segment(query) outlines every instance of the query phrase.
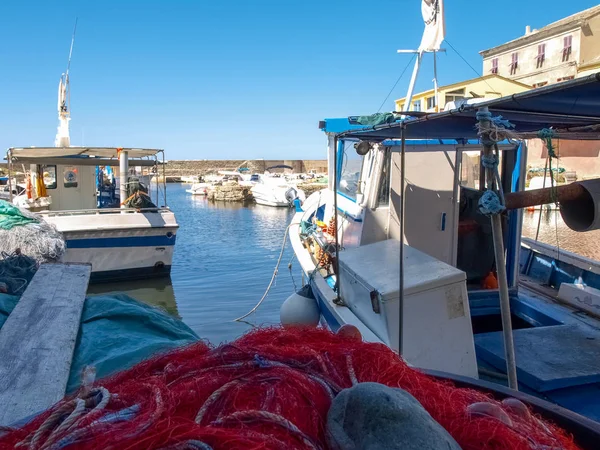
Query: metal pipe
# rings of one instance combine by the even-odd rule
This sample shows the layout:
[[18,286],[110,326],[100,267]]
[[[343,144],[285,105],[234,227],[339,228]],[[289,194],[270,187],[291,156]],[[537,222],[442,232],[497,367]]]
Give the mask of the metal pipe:
[[558,202],[564,202],[577,200],[587,198],[589,195],[584,187],[575,182],[565,185],[517,192],[505,194],[505,208],[510,210],[530,207]]
[[336,136],[334,140],[334,173],[333,186],[334,208],[333,216],[335,233],[334,232],[335,242],[335,253],[334,270],[336,277],[335,288],[336,298],[334,299],[334,303],[341,304],[340,287],[339,260],[338,223],[338,208],[337,203],[338,175],[337,171],[338,163],[338,137]]
[[[507,278],[506,267],[501,218],[500,214],[494,214],[490,216],[491,222],[497,274],[499,289],[499,298],[503,331],[504,345],[507,373],[510,388],[518,390],[518,386],[511,318],[510,303]],[[494,153],[493,148],[493,142],[490,142],[489,136],[482,135],[483,152],[485,156],[491,157]],[[486,176],[487,188],[494,190],[495,168],[485,168]],[[483,118],[479,120],[480,130],[491,130],[491,120]],[[480,107],[478,112],[485,113],[489,113],[488,107]]]
[[411,109],[410,103],[411,103],[415,86],[416,80],[421,66],[422,58],[423,53],[420,50],[417,54],[417,59],[413,71],[409,85],[403,110],[406,111],[410,111]]
[[9,199],[12,204],[13,201],[12,180],[12,154],[11,150],[8,150],[7,154],[8,166],[8,174],[9,180],[8,178],[9,190]]
[[128,190],[127,188],[128,184],[128,174],[129,170],[128,163],[128,151],[118,150],[119,158],[119,168],[120,190],[119,188],[120,196],[121,208],[127,208],[124,204],[128,196],[127,194]]
[[164,154],[164,150],[161,150],[162,157],[163,175],[164,198],[164,203],[165,201],[164,207],[168,207],[167,200],[167,191],[166,182],[167,184],[166,177],[165,161]]
[[404,217],[405,177],[405,142],[406,128],[403,124],[401,128],[401,153],[400,182],[400,196],[399,215],[400,237],[400,251],[399,294],[399,324],[398,347],[399,356],[403,354],[403,317],[404,295]]

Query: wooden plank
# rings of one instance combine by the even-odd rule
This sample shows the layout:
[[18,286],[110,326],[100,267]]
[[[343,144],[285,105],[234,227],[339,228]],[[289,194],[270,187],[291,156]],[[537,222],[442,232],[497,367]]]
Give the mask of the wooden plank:
[[45,264],[40,267],[18,303],[0,331],[0,425],[9,425],[21,419],[44,410],[64,397],[85,298],[91,272],[91,266],[80,264]]

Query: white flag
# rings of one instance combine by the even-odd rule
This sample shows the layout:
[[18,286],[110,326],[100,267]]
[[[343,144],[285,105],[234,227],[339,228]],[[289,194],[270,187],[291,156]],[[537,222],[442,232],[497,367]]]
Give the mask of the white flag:
[[421,43],[419,47],[419,51],[430,51],[439,50],[445,36],[445,29],[443,9],[443,0],[422,0],[422,14],[425,24],[425,28]]

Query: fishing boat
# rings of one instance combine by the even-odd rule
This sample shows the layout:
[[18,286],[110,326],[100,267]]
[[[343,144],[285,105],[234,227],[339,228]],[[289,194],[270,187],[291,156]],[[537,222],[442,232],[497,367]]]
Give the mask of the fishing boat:
[[[69,70],[74,39],[73,35],[67,70],[60,78],[58,93],[58,114],[59,122],[54,147],[13,147],[7,151],[9,199],[19,206],[38,213],[45,221],[54,225],[64,236],[67,248],[63,262],[92,263],[92,282],[125,280],[166,276],[170,273],[178,226],[175,216],[166,204],[166,185],[156,182],[154,192],[148,192],[150,186],[143,183],[150,177],[135,171],[145,168],[154,173],[158,173],[159,155],[164,165],[164,151],[160,149],[101,147],[75,147],[70,145],[69,123],[70,115]],[[114,193],[115,183],[111,183],[113,201],[117,207],[106,207],[107,192],[103,189],[104,176],[98,177],[106,170],[111,172],[118,167],[118,195]],[[15,168],[28,168],[25,194],[12,184]]]
[[[355,118],[325,120],[321,125],[329,139],[330,188],[310,196],[295,217],[289,232],[293,248],[317,300],[322,323],[335,330],[344,324],[356,325],[367,339],[384,343],[401,352],[408,362],[418,367],[503,382],[519,388],[599,421],[600,331],[597,266],[561,253],[549,259],[532,241],[528,252],[521,251],[522,209],[558,199],[564,222],[577,231],[596,229],[598,217],[596,192],[597,180],[525,192],[527,140],[549,131],[563,139],[597,139],[600,117],[592,105],[599,103],[600,73],[583,79],[457,109],[370,127],[359,124]],[[511,138],[497,144],[503,163],[500,185],[503,189],[505,212],[493,215],[501,229],[494,232],[493,222],[480,211],[485,191],[461,184],[461,154],[480,148],[477,113],[505,118],[513,125]],[[356,169],[335,171],[352,159],[360,161],[359,182],[355,185]],[[559,194],[570,190],[578,193],[571,198]],[[493,159],[482,152],[482,161]],[[502,250],[499,258],[494,248]]]
[[[438,370],[471,379],[486,379],[526,391],[596,420],[600,420],[600,297],[594,288],[600,287],[592,266],[586,267],[573,257],[570,265],[559,261],[561,254],[548,257],[537,246],[521,251],[522,209],[558,202],[565,223],[577,232],[597,229],[599,179],[526,191],[528,139],[543,138],[551,156],[553,139],[599,139],[600,73],[576,80],[497,99],[469,99],[436,113],[413,112],[389,113],[322,120],[319,125],[328,138],[328,188],[308,197],[289,228],[290,240],[316,303],[294,294],[282,307],[282,322],[314,323],[314,318],[335,331],[347,323],[356,326],[367,340],[383,343],[400,352],[411,365],[429,370]],[[423,17],[426,24],[405,104],[410,102],[423,54],[438,51],[444,38],[442,2],[423,2]],[[471,162],[475,154],[481,179],[463,178],[462,166]]]

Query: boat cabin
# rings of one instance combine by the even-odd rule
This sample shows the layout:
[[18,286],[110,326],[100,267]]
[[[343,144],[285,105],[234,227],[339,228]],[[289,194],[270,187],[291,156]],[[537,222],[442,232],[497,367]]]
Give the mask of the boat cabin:
[[[86,210],[109,207],[119,207],[121,177],[119,165],[125,164],[125,182],[124,186],[128,186],[128,180],[138,179],[148,190],[151,177],[157,171],[158,157],[163,150],[81,147],[30,147],[8,149],[7,159],[9,164],[9,174],[21,166],[28,175],[30,187],[24,194],[16,196],[15,200],[19,206],[34,210],[62,211],[71,210]],[[159,193],[157,184],[154,194],[157,204]]]

